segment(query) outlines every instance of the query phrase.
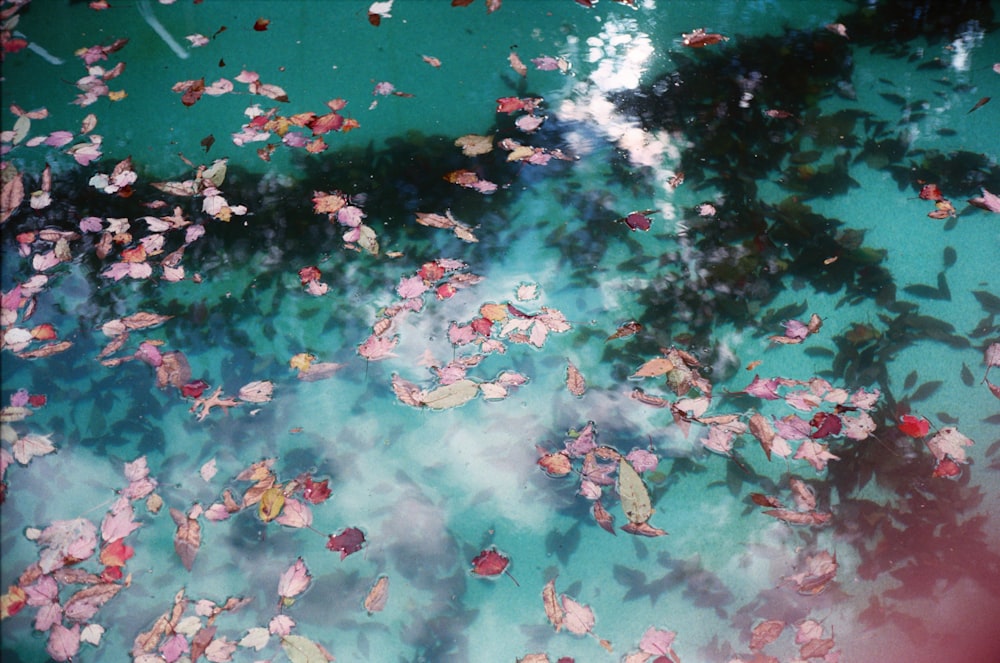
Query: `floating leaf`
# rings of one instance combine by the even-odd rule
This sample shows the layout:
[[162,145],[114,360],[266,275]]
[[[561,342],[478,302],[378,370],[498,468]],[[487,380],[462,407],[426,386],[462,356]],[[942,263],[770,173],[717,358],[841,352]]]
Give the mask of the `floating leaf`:
[[583,376],[577,368],[572,362],[568,362],[567,371],[566,384],[569,391],[575,396],[582,397],[586,390],[586,382]]
[[349,555],[360,550],[363,546],[365,542],[365,537],[362,531],[353,527],[349,527],[342,530],[338,534],[330,536],[326,545],[327,548],[332,551],[339,551],[341,554],[341,561]]
[[258,403],[269,402],[272,398],[274,383],[266,381],[253,381],[243,386],[238,393],[238,397],[244,401]]
[[493,150],[493,137],[472,134],[468,134],[460,137],[455,140],[454,144],[462,149],[463,154],[467,156],[475,156],[488,153]]
[[593,612],[589,606],[581,604],[565,594],[560,597],[564,613],[563,623],[567,630],[578,635],[584,635],[590,633],[595,623],[595,617]]
[[619,462],[618,475],[618,490],[623,509],[629,522],[637,525],[647,523],[653,512],[649,495],[646,487],[640,476],[626,459],[622,458]]
[[269,522],[279,516],[285,504],[285,496],[283,490],[280,486],[272,486],[263,492],[258,503],[258,513],[260,518],[265,522]]
[[546,614],[550,622],[554,627],[557,632],[562,628],[565,612],[559,603],[557,599],[555,587],[555,579],[550,579],[543,588],[542,593],[543,602]]
[[328,663],[334,659],[321,646],[305,637],[293,634],[282,637],[281,641],[282,647],[288,657],[292,663]]
[[423,395],[422,402],[430,408],[440,410],[455,407],[463,404],[474,398],[479,393],[479,384],[471,380],[465,379],[439,387]]
[[364,606],[369,614],[380,612],[385,608],[388,598],[389,580],[388,576],[380,576],[371,588],[364,601]]
[[307,588],[311,581],[311,576],[308,571],[302,558],[300,556],[295,563],[285,571],[279,579],[278,590],[278,594],[282,599],[282,603],[286,608],[294,603],[294,597],[300,594]]
[[175,508],[171,508],[169,512],[177,527],[174,542],[175,551],[188,571],[192,568],[194,560],[200,547],[200,525],[196,519],[187,516]]

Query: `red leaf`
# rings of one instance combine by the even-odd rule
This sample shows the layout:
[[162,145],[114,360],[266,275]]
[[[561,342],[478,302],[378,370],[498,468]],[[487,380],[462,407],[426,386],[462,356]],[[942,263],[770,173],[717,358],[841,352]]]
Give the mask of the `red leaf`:
[[633,212],[626,216],[624,222],[632,231],[637,230],[648,231],[651,226],[651,221],[648,216],[637,212]]
[[187,383],[181,386],[181,392],[184,397],[196,398],[200,398],[209,385],[204,381],[199,379]]
[[937,185],[932,183],[933,184],[925,184],[920,191],[919,197],[924,200],[939,201],[943,200],[944,198],[943,194]]
[[331,495],[331,491],[328,485],[329,481],[328,479],[318,482],[314,482],[310,477],[306,477],[304,484],[303,494],[303,498],[313,504],[318,504],[328,499]]
[[256,31],[267,31],[270,21],[271,20],[264,18],[258,18],[255,22],[253,28]]
[[358,551],[362,548],[365,542],[365,538],[362,531],[353,527],[343,529],[339,534],[330,536],[326,546],[330,551],[340,551],[342,560],[349,555]]
[[898,427],[900,431],[909,436],[915,438],[921,438],[927,435],[930,424],[928,420],[918,417],[910,415],[901,415]]
[[960,466],[956,462],[949,458],[945,457],[937,464],[932,474],[932,477],[937,478],[944,478],[956,476],[961,472]]
[[299,270],[298,274],[302,285],[305,285],[312,281],[320,279],[322,275],[319,269],[314,266],[308,266]]
[[509,558],[496,550],[495,547],[481,551],[472,561],[473,569],[473,573],[483,576],[496,576],[505,571],[509,563]]
[[117,567],[124,566],[125,562],[134,555],[134,548],[125,544],[122,539],[118,539],[107,544],[102,550],[100,554],[100,561],[104,566]]
[[842,426],[840,418],[834,414],[823,412],[819,412],[811,419],[810,424],[817,429],[809,436],[814,439],[817,439],[840,433]]

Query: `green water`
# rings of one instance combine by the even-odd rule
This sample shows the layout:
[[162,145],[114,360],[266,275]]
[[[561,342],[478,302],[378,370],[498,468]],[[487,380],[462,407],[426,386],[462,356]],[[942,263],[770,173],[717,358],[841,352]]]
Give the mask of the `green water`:
[[[904,3],[654,2],[507,1],[496,11],[429,0],[398,0],[376,28],[367,18],[371,2],[116,3],[108,10],[37,0],[11,14],[19,18],[3,63],[4,106],[47,110],[15,144],[16,114],[3,112],[5,182],[19,172],[27,196],[3,224],[3,405],[25,404],[31,415],[4,424],[3,529],[3,660],[188,661],[198,641],[209,660],[326,660],[314,642],[341,661],[510,661],[545,652],[549,659],[652,661],[665,652],[639,648],[649,628],[674,632],[673,653],[683,661],[752,661],[751,632],[767,619],[785,624],[776,641],[752,647],[779,660],[878,661],[991,660],[990,621],[1000,594],[996,402],[984,380],[1000,302],[994,267],[1000,242],[994,215],[965,201],[999,189],[996,101],[969,110],[997,90],[996,2],[932,3],[930,15],[910,14]],[[728,457],[702,446],[712,423],[639,402],[634,390],[690,410],[711,383],[706,416],[737,415],[872,417],[872,434],[793,440],[788,458],[766,455],[749,431],[737,435]],[[241,503],[252,484],[238,475],[264,458],[289,499],[305,503],[304,480],[329,481],[330,497],[309,505],[312,528],[266,522],[255,502],[221,521],[198,514],[200,545],[189,571],[176,551],[171,510],[220,509],[226,489]],[[277,117],[327,113],[334,98],[358,128],[322,134],[329,148],[315,155],[278,139],[234,144],[254,104]],[[255,380],[274,385],[271,399],[200,413],[177,386],[157,386],[156,368],[133,358],[143,342],[184,355],[196,380],[230,398]],[[134,551],[115,579],[102,523],[127,485],[126,464],[144,457],[163,506],[132,500],[136,529],[121,540]],[[824,380],[850,395],[879,391],[874,403],[835,410],[835,397],[808,411],[741,393],[755,377]],[[35,531],[75,518],[97,526],[95,551],[54,565],[107,576],[73,583],[64,569],[31,572],[43,551]],[[204,196],[181,197],[151,185],[188,180],[220,158],[228,160],[220,194],[247,211],[224,222],[203,209]],[[564,476],[547,476],[538,459],[566,448],[593,421],[608,485],[587,485],[582,453]],[[85,67],[76,50],[128,41],[94,66],[126,68],[93,104],[73,105]],[[379,251],[342,236],[349,228],[314,210],[316,192],[338,191],[363,212]],[[634,378],[641,365],[674,347],[690,354],[700,386],[672,391],[665,377]],[[954,478],[937,477],[930,439],[950,426],[974,443]],[[541,592],[547,583],[594,614],[591,630],[547,615]],[[103,276],[123,254],[163,238],[149,278]],[[121,348],[102,357],[108,323],[142,311],[171,317],[130,333]],[[502,97],[539,98],[540,130],[526,133],[496,107]],[[751,494],[774,496],[795,513],[833,514],[826,524],[790,525],[765,515]],[[87,184],[128,156],[138,176],[128,197]],[[175,83],[232,80],[235,91],[184,105]],[[312,577],[307,588],[281,605],[278,579],[301,557]],[[794,577],[825,554],[837,556],[834,576],[797,592]],[[639,449],[655,455],[658,464],[628,486],[617,457]],[[418,213],[450,215],[473,231],[477,243],[416,222]],[[768,341],[816,312],[823,327],[795,345]],[[493,548],[510,560],[507,574],[476,575],[473,559]],[[646,538],[621,530],[644,495],[653,513],[631,519],[670,533]],[[362,531],[365,545],[345,558],[325,544],[348,527]],[[509,159],[505,138],[558,157],[543,165]],[[302,354],[335,366],[320,379],[303,380],[289,363]],[[938,184],[956,216],[927,218],[936,205],[917,195],[928,182]],[[794,452],[813,440],[840,458],[817,470]],[[492,152],[467,157],[454,141],[469,134],[494,137]],[[384,324],[390,355],[367,362],[361,345]],[[81,166],[66,150],[102,135],[101,158]],[[444,180],[462,168],[499,187],[488,194]],[[464,361],[464,390],[440,408],[431,404]],[[58,264],[37,268],[58,238],[41,230],[74,231]],[[287,102],[251,93],[242,70],[287,93]],[[790,479],[802,479],[816,494],[816,509],[794,506]],[[181,281],[163,280],[162,258],[183,246]],[[169,216],[176,205],[191,226],[158,230],[141,218]],[[390,580],[384,609],[366,610],[365,598],[381,576]],[[52,168],[51,205],[31,208],[46,163]],[[928,435],[914,439],[899,428],[904,413],[928,419]],[[695,50],[682,42],[697,27],[728,38]],[[75,593],[88,586],[118,593],[92,610]],[[48,436],[55,452],[20,460],[33,436]],[[614,518],[614,537],[597,524],[588,489]],[[96,253],[117,218],[131,221],[103,258]],[[402,379],[430,400],[418,408],[393,392]],[[169,627],[148,635],[182,589],[186,595]],[[318,267],[323,294],[310,294],[299,270]],[[450,331],[478,321],[475,343],[454,343]],[[60,147],[29,144],[62,129],[74,135]],[[586,378],[582,396],[566,387],[569,363]],[[396,290],[416,275],[428,290],[407,299]],[[806,619],[822,623],[822,636],[794,641]],[[46,358],[22,355],[62,340],[73,345]],[[37,292],[10,295],[40,272],[49,278]],[[48,323],[56,338],[11,343]],[[104,632],[72,653],[53,644],[93,635]],[[566,322],[538,335],[547,310]],[[57,596],[42,597],[39,575],[56,581]],[[629,230],[632,211],[649,219],[649,230]],[[230,598],[253,601],[211,617]],[[98,124],[85,136],[79,126],[91,112]],[[631,321],[642,329],[609,339]],[[374,93],[386,81],[402,95]],[[844,23],[849,40],[824,26]]]

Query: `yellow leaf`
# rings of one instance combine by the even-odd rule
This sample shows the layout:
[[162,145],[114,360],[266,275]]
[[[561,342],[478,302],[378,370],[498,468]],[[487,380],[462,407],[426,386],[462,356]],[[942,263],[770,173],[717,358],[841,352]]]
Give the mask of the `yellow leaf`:
[[480,309],[481,316],[492,322],[500,322],[506,320],[508,316],[508,310],[507,306],[503,304],[488,303],[482,305]]
[[534,153],[534,148],[527,146],[516,146],[510,153],[507,158],[507,162],[522,160],[531,157]]
[[493,150],[493,137],[471,134],[467,134],[455,140],[455,145],[462,148],[463,153],[467,156],[475,156],[488,153]]
[[315,355],[307,353],[299,353],[292,357],[289,363],[290,367],[301,371],[307,371],[312,362],[316,359]]
[[259,504],[259,517],[265,522],[269,522],[274,519],[280,514],[285,502],[285,497],[281,486],[275,486],[268,489],[262,494]]
[[119,91],[112,91],[108,93],[109,99],[113,102],[119,101],[127,97],[127,93],[123,90]]

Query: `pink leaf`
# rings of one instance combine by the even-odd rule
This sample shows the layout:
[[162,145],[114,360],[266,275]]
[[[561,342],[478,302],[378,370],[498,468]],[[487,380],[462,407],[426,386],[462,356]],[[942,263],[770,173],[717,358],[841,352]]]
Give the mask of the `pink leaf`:
[[61,624],[63,613],[61,605],[57,603],[48,603],[38,609],[35,619],[34,628],[39,631],[47,631],[56,624]]
[[46,648],[47,653],[56,661],[60,662],[69,661],[75,657],[79,651],[80,639],[80,628],[79,624],[75,624],[72,629],[68,629],[58,622],[52,626]]
[[711,426],[707,437],[704,437],[699,440],[707,449],[725,456],[730,456],[732,453],[732,442],[733,432],[717,426]]
[[651,655],[669,656],[672,652],[671,647],[676,635],[676,633],[670,631],[662,630],[650,627],[645,633],[640,641],[639,646],[640,650]]
[[595,618],[593,613],[589,606],[583,605],[566,595],[562,595],[561,598],[562,607],[565,612],[563,622],[566,629],[575,634],[582,635],[589,633],[593,627],[595,622]]
[[278,592],[279,596],[286,598],[292,598],[302,593],[310,585],[311,577],[301,557],[285,571],[279,579]]
[[393,356],[391,351],[395,348],[398,343],[398,337],[392,337],[380,336],[373,334],[358,347],[358,354],[369,360],[378,360]]
[[276,522],[282,525],[295,528],[302,528],[311,526],[312,522],[312,513],[307,504],[291,498],[286,498],[281,514],[276,518]]
[[405,299],[417,297],[427,291],[428,286],[418,274],[411,277],[401,279],[400,283],[396,290],[397,294],[401,297]]
[[172,663],[178,660],[189,651],[189,644],[187,638],[178,632],[166,640],[160,647],[160,651],[167,663]]
[[278,615],[269,622],[268,629],[272,635],[283,636],[289,635],[296,622],[286,615]]
[[118,540],[124,538],[141,526],[140,523],[133,521],[133,510],[130,504],[126,502],[124,506],[115,512],[110,512],[106,514],[101,526],[101,534],[102,540],[106,542]]
[[744,393],[768,400],[775,400],[779,398],[777,391],[780,381],[776,378],[762,380],[756,374],[753,380],[744,390]]
[[942,429],[926,443],[937,460],[941,461],[947,456],[957,463],[968,463],[964,447],[974,445],[973,441],[962,434],[955,427],[947,427]]
[[640,473],[650,470],[654,470],[658,464],[658,459],[656,455],[644,449],[634,449],[627,454],[626,458],[635,470]]
[[810,440],[805,440],[801,444],[793,459],[806,459],[818,472],[825,469],[828,460],[839,460],[839,456],[829,453],[827,445],[817,443]]
[[459,325],[452,323],[449,328],[448,332],[449,340],[453,345],[463,345],[474,342],[478,336],[472,325]]

